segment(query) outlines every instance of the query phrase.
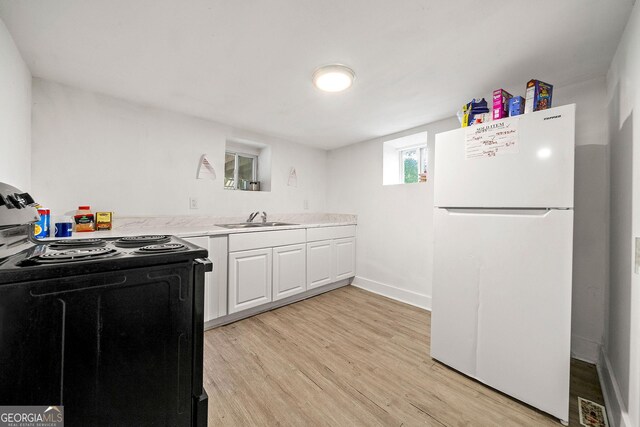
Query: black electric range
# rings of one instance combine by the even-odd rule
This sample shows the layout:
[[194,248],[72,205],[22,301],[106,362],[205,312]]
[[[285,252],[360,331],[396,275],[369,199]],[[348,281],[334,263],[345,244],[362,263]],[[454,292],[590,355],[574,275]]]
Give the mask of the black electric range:
[[133,425],[206,426],[208,398],[203,386],[204,275],[212,268],[206,250],[173,236],[137,236],[118,239],[102,239],[96,238],[43,242],[32,239],[32,222],[38,219],[35,204],[29,195],[0,182],[0,405],[63,406],[65,426]]
[[22,251],[0,261],[0,284],[72,275],[90,274],[95,272],[121,270],[131,268],[138,268],[150,265],[165,264],[208,257],[207,250],[173,236],[161,235],[144,235],[129,237],[104,239],[98,238],[71,239],[47,241],[39,241],[31,244]]

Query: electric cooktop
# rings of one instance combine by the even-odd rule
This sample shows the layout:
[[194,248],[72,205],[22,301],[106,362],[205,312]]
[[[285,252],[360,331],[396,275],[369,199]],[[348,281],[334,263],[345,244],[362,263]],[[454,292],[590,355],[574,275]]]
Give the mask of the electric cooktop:
[[[99,271],[108,271],[147,265],[158,265],[207,256],[206,250],[174,236],[162,235],[143,235],[112,239],[102,239],[96,238],[44,241],[40,244],[35,244],[26,250],[0,261],[0,272],[14,272],[19,275],[14,277],[14,281],[31,280],[45,276],[50,276],[55,273],[73,275]],[[6,279],[4,273],[0,279],[0,284],[6,282],[12,278]],[[24,270],[29,270],[32,274],[26,274]]]

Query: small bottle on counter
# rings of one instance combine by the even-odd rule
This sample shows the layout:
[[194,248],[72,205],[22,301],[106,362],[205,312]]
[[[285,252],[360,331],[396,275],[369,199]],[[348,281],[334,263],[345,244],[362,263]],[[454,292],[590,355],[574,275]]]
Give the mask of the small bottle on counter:
[[50,237],[50,210],[43,208],[39,206],[38,208],[38,212],[40,216],[40,220],[35,224],[34,234],[35,234],[34,238],[41,239]]
[[72,235],[74,219],[70,216],[62,216],[58,217],[54,223],[54,229],[55,237],[71,237]]
[[89,206],[79,206],[77,211],[74,217],[75,228],[75,232],[91,232],[95,231],[95,220],[94,215],[91,211]]

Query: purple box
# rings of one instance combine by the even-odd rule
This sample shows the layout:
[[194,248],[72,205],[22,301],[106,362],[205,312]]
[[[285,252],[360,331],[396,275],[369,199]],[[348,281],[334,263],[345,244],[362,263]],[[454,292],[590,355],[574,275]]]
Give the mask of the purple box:
[[507,92],[503,89],[498,89],[493,91],[493,120],[496,120],[508,117],[508,104],[509,100],[513,96]]
[[552,102],[553,85],[538,80],[532,79],[527,84],[526,94],[525,113],[528,113],[551,108]]
[[516,116],[524,113],[525,102],[524,98],[520,96],[515,96],[517,97],[512,97],[509,101],[509,116]]

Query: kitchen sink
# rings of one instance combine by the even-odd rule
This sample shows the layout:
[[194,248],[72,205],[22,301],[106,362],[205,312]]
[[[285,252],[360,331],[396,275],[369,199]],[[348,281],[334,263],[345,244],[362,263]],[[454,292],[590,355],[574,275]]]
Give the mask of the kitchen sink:
[[215,224],[220,227],[237,229],[244,228],[253,228],[260,227],[260,224],[254,223],[237,223],[233,224]]
[[298,225],[298,224],[279,222],[255,223],[243,222],[245,223],[221,224],[216,224],[217,226],[226,228],[235,229],[253,228],[270,227]]

